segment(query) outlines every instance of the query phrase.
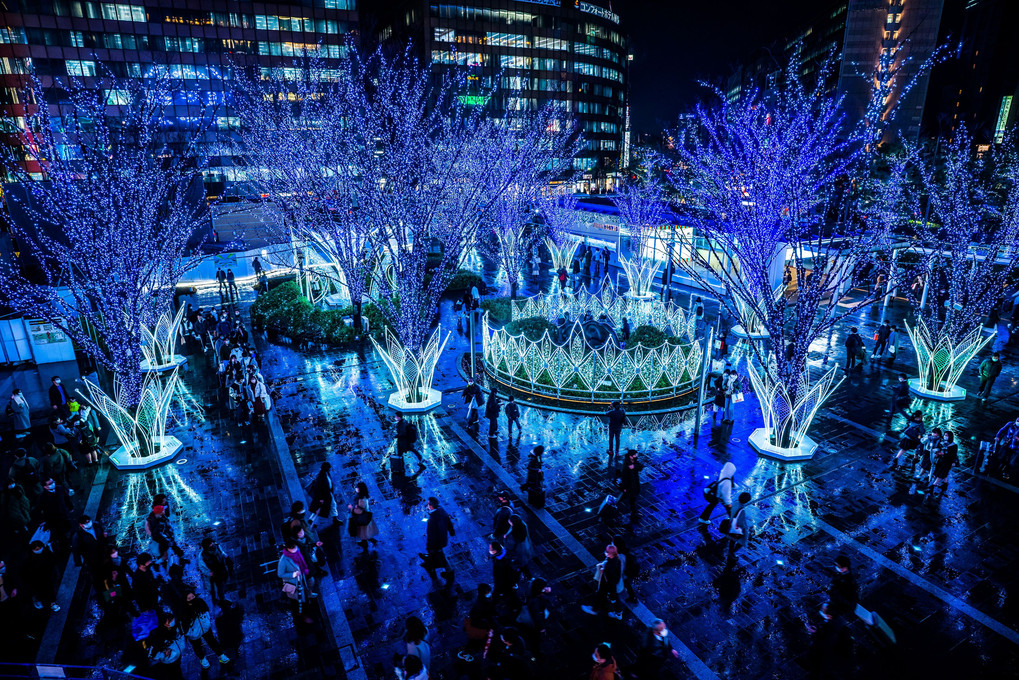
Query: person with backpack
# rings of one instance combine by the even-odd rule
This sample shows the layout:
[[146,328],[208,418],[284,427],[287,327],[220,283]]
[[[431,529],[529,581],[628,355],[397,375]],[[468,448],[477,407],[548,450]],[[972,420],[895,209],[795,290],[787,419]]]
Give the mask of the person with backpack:
[[508,428],[508,438],[511,443],[513,439],[512,433],[514,424],[518,431],[518,441],[522,434],[522,429],[519,418],[520,416],[520,409],[515,399],[514,395],[510,394],[505,409]]
[[888,346],[888,340],[891,333],[891,328],[888,321],[886,319],[881,325],[875,334],[875,344],[872,352],[874,359],[880,359]]
[[478,423],[479,416],[478,412],[483,400],[482,394],[480,388],[475,382],[474,377],[468,377],[467,384],[462,393],[463,400],[468,409],[467,422],[468,428]]
[[746,508],[752,498],[751,494],[747,492],[742,492],[737,499],[737,503],[732,509],[731,519],[727,522],[727,526],[721,527],[729,544],[727,565],[735,562],[735,552],[740,548],[744,548],[748,545],[749,535],[749,525],[746,512]]
[[914,412],[900,438],[897,452],[888,466],[887,470],[894,470],[898,467],[900,459],[909,451],[914,451],[919,447],[925,431],[922,412],[918,410]]
[[185,592],[183,611],[183,628],[186,632],[185,636],[190,643],[195,654],[199,658],[201,667],[208,670],[211,665],[205,651],[203,640],[222,665],[230,662],[230,658],[225,654],[222,646],[212,630],[212,616],[208,604],[196,594],[194,587],[188,587]]
[[708,525],[712,524],[710,517],[716,506],[720,503],[725,507],[727,516],[731,516],[733,479],[737,467],[731,462],[727,462],[723,466],[716,480],[703,489],[704,497],[708,504],[702,512],[698,521],[702,524]]

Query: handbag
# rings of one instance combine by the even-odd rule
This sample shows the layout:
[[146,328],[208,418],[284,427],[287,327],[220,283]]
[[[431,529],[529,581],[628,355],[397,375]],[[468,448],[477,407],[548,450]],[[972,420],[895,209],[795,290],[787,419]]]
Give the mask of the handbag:
[[350,537],[356,537],[358,525],[353,514],[348,517],[347,524],[347,532]]
[[891,355],[895,355],[897,350],[895,346],[893,345],[892,345],[888,347],[888,351]]
[[732,397],[733,403],[742,403],[744,400],[744,396],[742,392],[735,392]]
[[208,612],[203,612],[193,621],[186,634],[187,639],[193,641],[200,638],[211,630],[211,614]]
[[121,584],[116,582],[111,583],[108,581],[104,581],[104,588],[102,594],[102,598],[105,603],[110,604],[123,600],[123,588]]
[[136,641],[140,641],[146,639],[149,635],[157,626],[157,618],[154,609],[142,612],[131,621],[131,632],[132,638]]
[[370,524],[373,518],[373,512],[366,510],[362,510],[359,512],[354,512],[353,516],[355,519],[355,523],[359,526],[366,526]]
[[298,600],[298,587],[294,584],[288,583],[284,583],[282,589],[283,594],[287,597],[294,600]]

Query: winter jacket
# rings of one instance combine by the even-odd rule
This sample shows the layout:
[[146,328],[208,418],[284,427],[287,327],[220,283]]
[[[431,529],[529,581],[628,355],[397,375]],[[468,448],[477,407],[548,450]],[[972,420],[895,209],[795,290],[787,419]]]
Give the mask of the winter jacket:
[[590,680],[616,680],[617,665],[614,659],[610,658],[601,663],[596,663],[590,675]]
[[991,358],[987,358],[981,362],[979,369],[981,379],[996,379],[1001,372],[1002,368],[1002,361],[995,361]]
[[718,476],[718,491],[717,496],[723,505],[730,507],[732,504],[732,495],[733,479],[736,469],[733,463],[727,462],[723,467]]
[[430,552],[444,549],[448,544],[448,536],[455,536],[455,530],[449,517],[445,510],[440,507],[430,512],[426,525],[426,550]]

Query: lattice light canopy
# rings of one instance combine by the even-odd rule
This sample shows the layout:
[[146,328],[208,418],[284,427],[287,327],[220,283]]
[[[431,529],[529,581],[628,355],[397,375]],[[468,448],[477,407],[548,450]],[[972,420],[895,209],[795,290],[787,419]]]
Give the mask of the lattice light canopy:
[[793,399],[786,384],[779,378],[773,355],[769,355],[767,367],[763,367],[748,363],[748,375],[759,402],[764,423],[764,429],[772,446],[776,449],[797,449],[801,444],[819,408],[841,383],[844,378],[837,379],[839,367],[835,365],[817,380],[811,383],[809,373],[805,371]]
[[[483,322],[483,352],[486,368],[497,380],[528,392],[552,398],[569,398],[592,402],[633,399],[664,399],[675,396],[691,385],[700,372],[703,354],[701,343],[694,340],[694,318],[681,308],[655,300],[641,300],[618,295],[607,279],[598,294],[563,295],[555,282],[551,292],[512,303],[512,319],[540,316],[547,319],[569,318],[575,320],[564,341],[558,342],[546,332],[537,340],[490,328],[487,315]],[[656,349],[639,345],[622,348],[611,337],[596,347],[587,337],[579,321],[588,312],[595,320],[603,315],[617,329],[625,316],[633,328],[646,323],[660,329],[671,329],[674,335],[684,339],[681,344],[666,343]]]
[[916,391],[933,397],[953,398],[965,396],[965,391],[958,387],[957,383],[969,361],[984,347],[990,342],[994,335],[984,336],[979,325],[976,326],[956,343],[948,334],[942,334],[936,338],[925,322],[921,319],[915,327],[905,324],[906,329],[914,348],[918,361],[919,379]]

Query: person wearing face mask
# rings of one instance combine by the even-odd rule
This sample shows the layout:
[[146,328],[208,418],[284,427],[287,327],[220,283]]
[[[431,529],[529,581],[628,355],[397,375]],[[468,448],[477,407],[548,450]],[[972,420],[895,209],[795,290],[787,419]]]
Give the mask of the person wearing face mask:
[[211,598],[214,604],[221,604],[227,602],[225,594],[227,589],[229,577],[233,570],[231,560],[216,540],[207,536],[201,540],[201,554],[198,563],[199,571],[202,575]]
[[70,519],[73,509],[67,490],[56,483],[52,477],[46,476],[43,482],[43,492],[39,499],[39,506],[44,521],[51,534],[51,541],[61,547],[66,547],[66,542],[70,529]]
[[199,660],[202,669],[209,669],[211,664],[203,646],[203,640],[222,664],[230,663],[230,658],[224,654],[223,647],[215,636],[212,629],[212,616],[208,604],[196,594],[194,588],[188,587],[185,591],[185,599],[182,617],[182,627],[186,631],[185,635]]
[[69,397],[66,390],[63,386],[59,376],[55,376],[51,378],[51,385],[48,392],[49,400],[51,404],[51,410],[55,413],[65,418],[69,416],[69,411],[68,407]]
[[444,578],[446,587],[451,587],[454,581],[455,575],[444,555],[444,549],[448,544],[449,537],[455,536],[455,529],[446,511],[440,507],[440,501],[435,497],[428,497],[426,508],[427,515],[426,530],[426,552],[418,554],[422,561],[422,565],[434,581],[440,575]]
[[80,567],[84,565],[88,570],[93,579],[98,583],[101,579],[102,575],[100,567],[102,563],[104,550],[106,545],[107,535],[101,523],[94,521],[89,515],[81,515],[72,537],[72,548],[75,564]]
[[322,549],[323,543],[318,539],[318,535],[313,532],[306,531],[303,527],[297,526],[292,527],[293,539],[297,545],[302,555],[306,557],[313,577],[320,577],[326,575],[327,571],[323,568],[324,556]]
[[41,609],[47,605],[52,612],[58,612],[61,608],[56,602],[56,561],[52,551],[41,541],[37,540],[30,543],[30,551],[26,558],[22,568],[23,577],[32,599],[33,605],[36,609]]
[[312,619],[304,613],[304,607],[308,600],[318,598],[317,593],[313,592],[313,578],[308,564],[295,541],[291,539],[286,541],[277,565],[277,575],[283,582],[283,593],[292,602],[295,616],[302,617],[303,622],[307,624],[313,623]]
[[0,497],[0,523],[2,527],[3,535],[14,543],[21,545],[28,535],[28,526],[31,520],[31,504],[23,488],[13,478],[9,478]]
[[76,468],[69,452],[63,448],[59,448],[54,443],[48,442],[43,446],[44,454],[42,461],[44,474],[51,476],[57,483],[67,489],[69,496],[73,496],[74,492],[70,485],[70,477]]
[[594,666],[590,676],[590,680],[615,680],[618,670],[618,666],[611,652],[611,644],[603,642],[597,645],[592,655]]
[[474,659],[471,655],[480,652],[496,624],[496,609],[491,586],[486,583],[480,583],[477,588],[477,597],[475,602],[472,606],[464,626],[464,630],[468,638],[468,646],[457,656],[469,662]]
[[6,415],[12,418],[12,423],[14,432],[15,440],[19,440],[27,437],[31,429],[30,408],[21,390],[17,388],[15,388],[5,410]]
[[13,478],[24,490],[26,495],[33,504],[42,492],[41,476],[42,472],[42,465],[36,458],[29,456],[27,450],[23,448],[14,449],[14,460],[9,472],[9,477]]
[[622,620],[622,615],[619,597],[625,588],[623,581],[623,558],[619,555],[617,547],[613,544],[609,544],[605,550],[605,560],[596,566],[595,577],[598,583],[598,588],[595,595],[594,606],[586,605],[580,606],[583,612],[592,615],[600,613],[607,613],[609,617],[618,620]]
[[673,647],[671,635],[663,619],[655,619],[647,631],[638,655],[634,676],[641,679],[647,678],[652,679],[660,677],[665,663],[672,659],[679,658],[679,652]]
[[150,657],[153,664],[160,667],[159,677],[165,680],[183,680],[181,665],[181,659],[184,649],[184,638],[181,630],[172,612],[167,610],[161,613],[159,617],[160,624],[150,635],[147,640],[150,646]]
[[126,613],[139,614],[132,602],[134,597],[128,573],[129,569],[126,561],[120,554],[117,546],[109,546],[104,552],[106,553],[100,570],[101,574],[100,581],[97,587],[100,602],[106,611],[117,618],[122,618]]

